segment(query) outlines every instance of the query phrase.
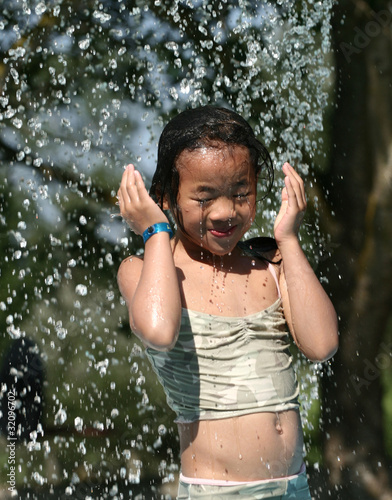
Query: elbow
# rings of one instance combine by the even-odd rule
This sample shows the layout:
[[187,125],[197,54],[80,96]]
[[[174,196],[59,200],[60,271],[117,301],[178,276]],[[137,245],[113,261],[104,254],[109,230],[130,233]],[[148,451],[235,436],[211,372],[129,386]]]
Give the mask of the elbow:
[[130,321],[131,328],[133,332],[146,346],[155,350],[165,352],[169,351],[173,348],[177,341],[179,333],[179,324],[171,324],[168,321],[163,324],[146,327],[139,326]]
[[334,347],[334,348],[327,350],[321,350],[316,352],[312,352],[311,354],[307,356],[310,361],[317,363],[322,363],[327,361],[333,357],[336,353],[338,349],[338,347]]
[[333,357],[336,353],[338,349],[338,339],[336,336],[336,340],[330,341],[331,342],[326,342],[320,345],[315,348],[310,349],[305,352],[304,353],[310,361],[315,362],[322,363],[327,361]]
[[172,350],[176,343],[178,338],[178,333],[176,334],[172,334],[165,336],[166,335],[153,336],[153,335],[149,338],[143,337],[143,341],[146,345],[148,347],[155,350],[163,352],[168,352]]
[[319,327],[316,336],[314,330],[312,336],[315,341],[311,346],[309,346],[306,353],[304,353],[310,361],[321,363],[325,362],[332,358],[337,352],[339,345],[339,338],[338,323],[336,314],[330,316],[330,321],[324,325],[324,329]]

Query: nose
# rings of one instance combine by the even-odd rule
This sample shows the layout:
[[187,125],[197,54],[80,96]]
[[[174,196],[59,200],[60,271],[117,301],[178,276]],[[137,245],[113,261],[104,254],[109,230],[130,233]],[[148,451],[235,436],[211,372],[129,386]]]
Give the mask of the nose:
[[212,221],[226,221],[233,218],[235,214],[235,204],[233,200],[226,197],[219,197],[214,203],[211,211],[209,215]]

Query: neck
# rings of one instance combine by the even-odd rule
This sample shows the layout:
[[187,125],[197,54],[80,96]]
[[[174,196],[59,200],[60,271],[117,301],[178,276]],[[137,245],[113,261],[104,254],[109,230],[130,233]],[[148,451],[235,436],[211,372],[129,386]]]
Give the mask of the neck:
[[222,270],[231,269],[233,264],[233,258],[237,256],[239,249],[236,247],[229,253],[222,255],[218,255],[211,252],[206,248],[195,244],[185,245],[184,244],[181,238],[176,238],[174,244],[174,251],[184,252],[189,258],[196,262]]

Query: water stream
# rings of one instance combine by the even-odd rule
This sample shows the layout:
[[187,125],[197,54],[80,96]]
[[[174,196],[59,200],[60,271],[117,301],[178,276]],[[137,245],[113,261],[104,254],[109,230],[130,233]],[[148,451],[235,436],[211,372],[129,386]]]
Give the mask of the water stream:
[[[143,173],[148,184],[155,166],[157,137],[170,115],[189,106],[211,103],[233,107],[249,120],[269,149],[278,170],[287,159],[297,166],[311,190],[315,171],[324,167],[327,140],[323,125],[333,78],[331,63],[330,18],[333,1],[293,0],[264,1],[250,0],[142,1],[105,0],[84,2],[56,0],[3,0],[0,15],[0,266],[0,344],[3,367],[11,357],[23,353],[11,375],[18,388],[10,395],[10,380],[2,373],[1,388],[3,419],[16,415],[16,434],[11,436],[2,425],[0,491],[30,498],[135,498],[140,494],[139,484],[145,484],[145,498],[170,498],[175,489],[179,463],[176,430],[162,394],[141,349],[129,331],[126,310],[117,290],[116,271],[124,256],[141,251],[141,243],[118,218],[112,218],[116,193],[124,165],[133,161]],[[304,397],[302,408],[308,447],[317,428],[318,368],[297,358]],[[277,174],[274,194],[259,205],[256,229],[249,234],[271,234],[282,178]],[[316,221],[305,225],[302,236],[305,247],[312,250],[323,242]],[[311,465],[317,467],[317,455]]]

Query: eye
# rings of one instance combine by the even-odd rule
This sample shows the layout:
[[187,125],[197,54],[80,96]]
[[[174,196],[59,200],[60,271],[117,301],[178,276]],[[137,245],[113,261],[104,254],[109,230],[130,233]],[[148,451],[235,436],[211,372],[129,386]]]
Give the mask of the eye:
[[250,192],[245,192],[247,193],[238,193],[234,195],[234,198],[238,200],[243,200],[247,198],[250,194]]
[[196,201],[202,206],[204,206],[211,202],[214,199],[212,198],[198,198]]

